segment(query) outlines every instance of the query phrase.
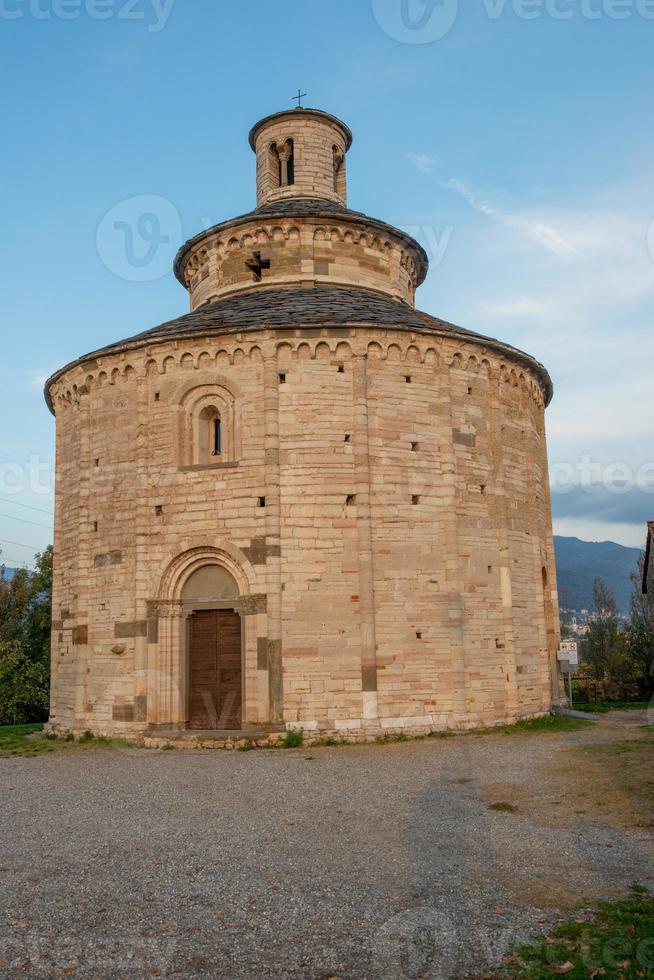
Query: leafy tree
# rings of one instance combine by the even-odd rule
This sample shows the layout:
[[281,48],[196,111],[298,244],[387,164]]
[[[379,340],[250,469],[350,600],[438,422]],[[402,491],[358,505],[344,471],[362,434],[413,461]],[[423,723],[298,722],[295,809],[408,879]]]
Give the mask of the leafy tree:
[[634,683],[638,686],[640,697],[648,698],[654,695],[654,589],[650,588],[648,594],[643,594],[641,584],[643,579],[644,555],[639,560],[638,571],[632,574],[633,590],[631,600],[630,626],[627,637],[627,652]]
[[32,661],[18,643],[0,643],[0,724],[14,725],[47,720],[48,713],[49,695],[48,690],[48,670],[43,663]]
[[616,599],[613,593],[600,578],[596,578],[593,587],[594,618],[591,624],[585,649],[585,657],[590,666],[593,677],[598,681],[604,680],[620,659],[621,647]]
[[38,721],[47,716],[49,678],[53,550],[51,546],[36,556],[36,568],[34,572],[22,569],[16,571],[10,580],[5,577],[4,568],[0,569],[0,724],[15,724],[18,717],[22,721]]

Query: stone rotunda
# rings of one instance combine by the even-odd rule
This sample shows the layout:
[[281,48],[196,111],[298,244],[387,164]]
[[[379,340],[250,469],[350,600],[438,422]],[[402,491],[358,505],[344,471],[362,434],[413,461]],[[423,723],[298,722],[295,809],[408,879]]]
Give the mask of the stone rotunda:
[[323,111],[297,108],[262,119],[249,134],[257,163],[257,208],[203,232],[180,248],[174,272],[190,294],[190,314],[79,358],[48,380],[45,397],[57,420],[56,509],[51,729],[132,736],[188,732],[270,733],[290,728],[356,738],[401,731],[464,730],[546,713],[558,694],[558,619],[544,419],[552,391],[549,375],[536,360],[511,347],[415,310],[415,294],[428,272],[424,249],[403,231],[347,207],[346,157],[353,138],[346,124]]

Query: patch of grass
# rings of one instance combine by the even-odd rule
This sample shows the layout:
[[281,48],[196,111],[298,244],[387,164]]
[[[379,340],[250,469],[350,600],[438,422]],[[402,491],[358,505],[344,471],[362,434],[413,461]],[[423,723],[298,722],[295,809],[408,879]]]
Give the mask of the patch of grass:
[[90,732],[85,732],[77,741],[72,734],[60,737],[52,733],[43,733],[43,724],[17,726],[0,726],[0,757],[9,757],[14,756],[29,757],[57,751],[68,751],[86,748],[117,747],[130,747],[132,743],[123,739],[96,737]]
[[256,746],[255,746],[254,742],[248,739],[244,744],[238,747],[238,752],[249,752],[255,750]]
[[512,725],[507,725],[485,730],[481,730],[480,734],[498,733],[506,735],[521,734],[541,734],[555,732],[567,732],[592,727],[594,723],[591,719],[581,719],[557,715],[549,715],[538,718],[521,720]]
[[488,809],[492,811],[504,813],[513,813],[517,812],[518,808],[514,805],[510,803],[506,802],[497,802],[489,805]]
[[574,709],[589,713],[608,713],[612,711],[641,710],[646,710],[649,706],[649,702],[607,701],[594,703],[590,702],[574,703]]
[[302,746],[304,741],[304,733],[303,729],[289,729],[279,744],[281,748],[286,749],[298,748]]
[[628,899],[611,903],[601,903],[588,918],[577,918],[558,926],[550,936],[537,939],[533,943],[519,947],[506,959],[500,968],[481,973],[488,980],[522,978],[541,980],[563,975],[573,980],[582,980],[593,977],[602,977],[608,980],[631,980],[654,977],[654,898],[641,886],[634,886]]
[[11,738],[15,736],[22,736],[43,731],[44,724],[36,724],[31,724],[8,726],[0,726],[0,741]]
[[[43,724],[33,724],[31,725],[5,726],[0,727],[0,757],[19,755],[35,755],[39,753],[41,739],[27,737],[40,734],[43,729]],[[49,746],[44,737],[41,751],[49,750]]]

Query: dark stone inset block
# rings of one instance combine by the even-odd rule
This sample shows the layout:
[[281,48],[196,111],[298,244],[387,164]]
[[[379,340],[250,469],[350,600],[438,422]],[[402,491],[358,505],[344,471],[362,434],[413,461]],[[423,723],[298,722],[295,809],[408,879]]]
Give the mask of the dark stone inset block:
[[73,627],[72,632],[72,641],[74,645],[84,645],[88,644],[88,626],[83,625]]
[[267,671],[269,666],[268,661],[268,637],[261,637],[257,639],[257,669],[261,671]]
[[378,688],[377,679],[377,669],[373,666],[362,666],[362,692],[376,692]]
[[257,595],[243,596],[238,605],[238,610],[243,616],[254,615],[267,611],[267,595]]
[[118,551],[114,551],[106,554],[96,555],[94,561],[96,567],[105,567],[122,564],[122,552]]
[[134,722],[134,705],[131,703],[126,703],[124,704],[114,704],[112,711],[112,717],[114,721],[123,722]]
[[476,447],[476,436],[472,433],[465,433],[457,429],[453,429],[453,442],[456,444],[463,445],[472,448]]
[[134,709],[134,720],[138,722],[143,722],[147,721],[147,695],[142,695],[135,698]]
[[148,622],[146,620],[130,623],[115,623],[114,636],[117,639],[141,637],[147,636],[148,630]]

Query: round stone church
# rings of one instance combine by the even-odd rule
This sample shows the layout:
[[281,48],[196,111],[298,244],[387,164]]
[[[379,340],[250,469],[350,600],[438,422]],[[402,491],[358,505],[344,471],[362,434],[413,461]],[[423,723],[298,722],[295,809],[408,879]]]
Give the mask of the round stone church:
[[180,248],[174,272],[191,297],[189,314],[79,358],[47,382],[46,399],[56,418],[56,509],[53,614],[51,730],[143,737],[268,738],[294,727],[310,735],[366,739],[386,733],[465,730],[547,713],[557,692],[558,617],[544,419],[553,386],[542,364],[517,349],[415,310],[415,294],[429,271],[426,251],[403,231],[347,207],[347,157],[353,137],[345,123],[322,111],[301,108],[264,118],[249,133],[257,165],[257,209],[202,232]]

